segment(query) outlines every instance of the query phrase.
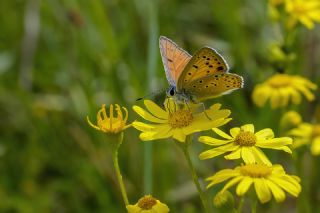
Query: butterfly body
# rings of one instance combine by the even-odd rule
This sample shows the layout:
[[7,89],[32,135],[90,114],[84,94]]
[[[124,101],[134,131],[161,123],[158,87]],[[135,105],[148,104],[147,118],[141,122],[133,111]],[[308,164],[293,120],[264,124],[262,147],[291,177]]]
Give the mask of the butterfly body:
[[243,87],[243,80],[241,76],[234,74],[228,72],[229,68],[226,62],[218,52],[212,48],[208,47],[204,47],[200,49],[192,56],[169,39],[165,37],[161,36],[159,40],[161,54],[166,74],[167,79],[170,85],[169,89],[167,91],[167,96],[172,98],[176,101],[182,103],[192,102],[197,103],[232,92],[232,91]]
[[176,102],[181,103],[187,103],[191,101],[192,103],[196,103],[200,102],[195,98],[197,97],[193,95],[189,93],[188,94],[185,90],[179,91],[177,90],[176,86],[170,86],[167,91],[167,97],[169,97],[173,98]]

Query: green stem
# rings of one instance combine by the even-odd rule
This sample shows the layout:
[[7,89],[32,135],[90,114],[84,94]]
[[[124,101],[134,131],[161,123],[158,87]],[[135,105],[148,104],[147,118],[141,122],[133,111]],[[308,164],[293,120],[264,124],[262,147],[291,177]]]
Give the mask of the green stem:
[[[148,89],[152,92],[154,85],[150,83],[153,81],[156,72],[158,52],[158,27],[157,18],[158,14],[157,10],[158,0],[146,0],[145,2],[147,6],[148,10],[147,16],[149,32],[148,30],[149,37],[148,40],[148,50],[147,73],[147,82],[149,82]],[[153,143],[144,143],[144,188],[145,194],[152,194],[153,188],[153,180],[152,176],[153,170]]]
[[252,213],[256,213],[257,203],[257,199],[253,199],[251,203],[251,211]]
[[207,199],[205,194],[201,188],[198,176],[196,172],[190,156],[189,149],[189,145],[191,141],[191,137],[187,137],[187,141],[185,143],[177,142],[179,145],[181,147],[186,159],[192,175],[193,181],[196,187],[200,197],[205,212],[209,213]]
[[241,213],[243,208],[244,202],[244,197],[243,195],[240,199],[238,208],[237,212],[240,213]]
[[114,167],[116,174],[117,178],[120,188],[122,196],[123,199],[126,206],[129,205],[129,200],[128,202],[127,194],[120,170],[119,164],[118,161],[118,150],[122,142],[123,138],[123,133],[119,133],[121,134],[117,135],[116,141],[112,141],[113,148],[112,153]]

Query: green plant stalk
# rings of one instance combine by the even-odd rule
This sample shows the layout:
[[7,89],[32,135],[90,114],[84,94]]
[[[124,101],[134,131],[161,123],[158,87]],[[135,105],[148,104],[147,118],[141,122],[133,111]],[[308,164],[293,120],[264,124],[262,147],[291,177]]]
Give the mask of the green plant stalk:
[[251,201],[251,211],[252,213],[256,213],[257,205],[257,199],[255,198],[254,197]]
[[240,213],[241,213],[243,208],[244,202],[244,196],[241,196],[238,207],[237,212]]
[[112,155],[114,167],[116,174],[118,182],[121,192],[123,200],[124,200],[125,206],[129,205],[127,194],[120,170],[119,164],[118,161],[118,150],[123,140],[123,132],[120,132],[122,133],[116,135],[117,138],[114,139],[117,141],[112,141]]
[[188,150],[192,138],[189,136],[188,136],[185,143],[177,142],[178,144],[181,148],[187,161],[189,167],[192,175],[193,181],[196,187],[198,192],[204,209],[206,213],[209,213],[207,199],[205,194],[201,188],[198,176],[196,172],[190,156],[189,149]]
[[[149,19],[148,26],[149,30],[148,49],[148,56],[147,79],[149,83],[148,88],[151,92],[153,90],[151,81],[152,82],[156,72],[157,62],[157,54],[158,34],[157,11],[157,0],[149,0],[145,2],[148,6],[148,21]],[[152,179],[153,167],[152,165],[153,161],[153,143],[144,143],[144,188],[145,194],[152,194],[153,188],[153,177]]]

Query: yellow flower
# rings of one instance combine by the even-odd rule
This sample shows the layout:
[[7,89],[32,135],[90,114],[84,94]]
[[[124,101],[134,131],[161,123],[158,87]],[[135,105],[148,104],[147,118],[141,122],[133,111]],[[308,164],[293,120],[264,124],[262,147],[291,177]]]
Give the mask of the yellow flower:
[[271,105],[272,108],[283,107],[288,106],[290,99],[295,104],[300,104],[301,100],[301,93],[306,97],[309,102],[315,99],[314,94],[309,90],[316,90],[317,86],[307,79],[297,75],[280,74],[276,74],[263,83],[259,84],[255,87],[252,95],[253,101],[256,105],[261,107],[265,105],[268,99],[270,99]]
[[117,113],[115,117],[114,113],[114,109],[112,104],[110,105],[109,118],[106,112],[106,107],[104,103],[99,111],[98,110],[97,117],[97,125],[92,124],[91,120],[90,122],[88,115],[87,117],[87,121],[91,127],[106,133],[116,134],[124,130],[130,126],[131,125],[126,125],[127,120],[128,116],[128,112],[126,108],[122,107],[123,110],[125,114],[124,117],[120,107],[118,104],[115,104],[115,109]]
[[169,209],[167,205],[154,198],[150,195],[147,195],[142,198],[134,205],[127,205],[126,207],[128,211],[128,213],[168,213],[169,211]]
[[227,211],[228,209],[231,213],[234,208],[234,199],[232,194],[227,190],[226,190],[218,193],[217,193],[213,199],[213,203],[214,207],[218,208],[219,209],[225,209]]
[[293,145],[295,149],[303,145],[310,144],[311,144],[311,153],[314,155],[319,155],[320,153],[320,124],[301,123],[297,128],[290,130],[288,134],[294,137],[294,141]]
[[206,130],[223,125],[231,120],[231,118],[226,118],[231,114],[230,110],[220,110],[221,104],[216,104],[212,105],[209,109],[198,113],[192,111],[191,106],[178,105],[171,99],[167,99],[165,103],[165,110],[160,107],[153,102],[149,100],[145,100],[144,103],[148,111],[145,110],[138,106],[133,106],[134,111],[140,115],[144,119],[152,122],[152,124],[148,124],[140,122],[133,122],[133,126],[137,129],[142,132],[140,135],[140,139],[144,141],[167,138],[172,137],[180,142],[185,142],[186,136],[196,132]]
[[271,163],[265,154],[261,150],[260,148],[267,148],[271,149],[282,150],[289,153],[292,153],[290,149],[287,145],[292,144],[292,139],[288,137],[274,138],[274,134],[272,130],[268,128],[259,131],[254,133],[254,124],[247,124],[240,127],[241,128],[237,127],[230,129],[230,136],[217,128],[213,128],[213,131],[225,139],[225,140],[216,139],[208,136],[203,136],[199,137],[199,141],[212,146],[216,146],[215,148],[202,152],[199,156],[201,160],[215,157],[228,152],[232,152],[229,154],[224,156],[225,159],[232,160],[242,158],[245,163],[262,163],[267,165],[271,165]]
[[292,110],[287,112],[281,117],[280,123],[280,127],[284,130],[288,130],[293,128],[297,126],[302,122],[302,118],[301,118],[300,114],[299,114],[295,111]]
[[289,29],[293,27],[299,22],[305,26],[309,29],[313,29],[314,27],[314,22],[320,22],[320,1],[318,0],[286,0],[285,5],[286,12],[289,14],[288,25]]
[[239,196],[244,196],[253,183],[257,196],[261,203],[265,203],[271,200],[273,194],[276,201],[279,202],[284,201],[286,196],[284,190],[295,197],[297,197],[301,191],[300,180],[297,176],[294,176],[286,174],[282,166],[278,165],[269,166],[261,164],[248,164],[246,165],[239,166],[234,169],[225,169],[218,172],[205,180],[210,181],[207,187],[208,188],[215,185],[230,179],[226,184],[220,192],[223,192],[237,183],[236,194]]

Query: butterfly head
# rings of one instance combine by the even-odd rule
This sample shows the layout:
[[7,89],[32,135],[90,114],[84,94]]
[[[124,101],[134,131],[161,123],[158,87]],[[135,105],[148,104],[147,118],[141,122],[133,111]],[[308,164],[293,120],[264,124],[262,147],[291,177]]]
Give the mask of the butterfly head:
[[183,104],[191,102],[195,103],[197,102],[195,98],[195,97],[187,93],[186,94],[184,90],[182,91],[178,91],[176,87],[177,86],[171,86],[167,89],[166,93],[168,98],[172,98],[175,102],[179,104]]
[[171,98],[175,97],[176,93],[177,93],[176,88],[175,86],[171,86],[167,89],[166,93],[168,98],[169,97]]

